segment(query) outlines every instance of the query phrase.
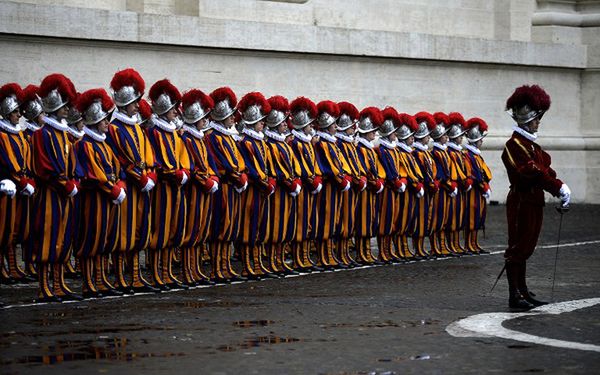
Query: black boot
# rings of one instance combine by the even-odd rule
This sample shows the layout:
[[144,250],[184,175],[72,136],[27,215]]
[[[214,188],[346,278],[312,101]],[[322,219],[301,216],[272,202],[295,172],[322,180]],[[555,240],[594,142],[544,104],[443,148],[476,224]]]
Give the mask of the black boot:
[[547,305],[548,302],[538,300],[534,298],[535,294],[529,291],[526,282],[526,262],[518,263],[517,267],[518,271],[518,288],[521,294],[527,302],[537,307],[538,306]]
[[535,307],[535,306],[526,300],[521,294],[518,289],[518,279],[519,275],[518,270],[518,265],[513,262],[506,262],[506,270],[507,278],[509,286],[509,308],[516,310],[523,310],[521,311],[529,310]]

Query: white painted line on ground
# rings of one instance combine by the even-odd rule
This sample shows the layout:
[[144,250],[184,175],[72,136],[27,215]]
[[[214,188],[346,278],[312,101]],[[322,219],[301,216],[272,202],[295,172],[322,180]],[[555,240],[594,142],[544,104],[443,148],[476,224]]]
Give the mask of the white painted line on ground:
[[548,338],[524,333],[508,329],[502,326],[502,322],[524,316],[534,316],[551,314],[556,315],[594,306],[600,303],[600,298],[591,298],[550,304],[522,313],[487,313],[474,315],[452,323],[445,329],[449,334],[456,337],[494,337],[561,348],[600,352],[600,346],[596,345]]
[[[329,271],[310,273],[301,273],[298,275],[294,275],[286,276],[285,279],[289,278],[305,276],[319,274],[323,274],[335,272],[354,271],[362,269],[381,267],[386,265],[366,265],[353,268],[343,269],[337,269],[333,271]],[[161,292],[164,293],[172,293],[195,289],[240,284],[245,282],[239,281],[238,281],[227,284],[205,285],[192,287],[185,289],[173,289],[167,292]],[[96,300],[103,300],[127,297],[133,297],[145,295],[150,295],[155,293],[137,293],[134,295],[130,295],[115,297],[92,298],[81,301],[66,301],[61,304],[70,303],[78,303]],[[560,244],[559,247],[570,247],[581,246],[600,243],[600,240],[594,240],[590,241],[578,242]],[[0,307],[0,310],[15,308],[47,305],[50,303],[37,303],[33,303],[19,304]],[[460,259],[460,257],[447,257],[443,258],[428,259],[427,261],[443,261]],[[392,266],[400,266],[415,263],[419,263],[422,261],[410,261],[403,263],[393,263]],[[492,255],[503,254],[504,250],[492,251],[480,255]],[[557,245],[543,245],[541,246],[537,246],[537,248],[555,248]],[[278,280],[266,278],[259,281],[245,281],[248,282],[263,282],[271,280]],[[501,245],[493,245],[491,246],[487,246],[487,248],[497,248]],[[10,286],[2,286],[5,287],[12,287]],[[55,306],[55,303],[50,304]],[[502,247],[505,248],[504,244]]]

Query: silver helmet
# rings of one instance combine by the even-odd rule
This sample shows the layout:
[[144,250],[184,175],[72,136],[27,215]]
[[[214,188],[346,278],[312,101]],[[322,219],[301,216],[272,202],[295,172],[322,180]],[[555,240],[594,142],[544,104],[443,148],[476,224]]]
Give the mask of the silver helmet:
[[75,87],[70,79],[63,75],[57,73],[49,75],[42,80],[39,90],[39,94],[42,99],[42,106],[44,111],[49,114],[55,112],[72,101],[75,101],[77,97]]
[[265,120],[267,127],[272,128],[279,126],[282,122],[286,120],[288,116],[289,115],[281,111],[274,109],[271,110],[271,111],[265,119]]
[[183,108],[183,112],[182,116],[184,121],[189,124],[194,124],[203,118],[205,118],[210,112],[210,110],[205,111],[199,102],[195,102],[190,105]]
[[465,134],[465,131],[460,124],[451,124],[447,132],[450,139],[454,139]]
[[507,100],[506,105],[506,109],[519,126],[524,125],[537,118],[541,118],[546,111],[550,108],[551,102],[550,96],[547,93],[543,88],[537,85],[523,85],[523,86],[516,88],[512,95]]
[[98,100],[91,104],[84,112],[82,117],[85,125],[93,125],[98,123],[109,116],[111,112],[104,109],[100,100]]
[[38,117],[43,111],[41,98],[35,94],[34,98],[23,103],[21,107],[22,114],[27,120],[32,121]]
[[364,134],[372,132],[377,130],[378,126],[383,122],[383,117],[380,110],[375,107],[367,107],[360,112],[358,126],[358,132]]
[[14,83],[10,83],[5,85],[0,88],[0,92],[2,93],[2,97],[0,100],[0,115],[5,117],[14,111],[18,109],[20,105],[18,97],[22,100],[22,89],[18,84]]
[[344,113],[338,118],[337,127],[337,129],[341,131],[347,130],[348,129],[357,123],[357,120],[353,120],[348,114]]
[[70,107],[67,115],[66,118],[67,123],[71,126],[77,123],[83,119],[81,113],[73,106],[74,107]]
[[171,97],[167,94],[163,92],[157,99],[152,102],[152,106],[153,112],[158,115],[162,115],[166,113],[178,104],[178,101],[173,101]]
[[329,100],[325,100],[318,103],[317,108],[318,112],[317,119],[317,125],[319,129],[325,129],[329,127],[334,124],[339,116],[339,106],[334,102]]
[[414,134],[415,138],[420,139],[424,138],[429,135],[430,135],[430,131],[427,125],[427,122],[425,121],[421,121],[423,122],[418,123],[418,128],[416,132]]
[[68,100],[64,99],[62,97],[57,89],[53,90],[47,95],[42,99],[43,108],[45,112],[50,113],[54,112],[68,104]]
[[266,118],[269,113],[271,109],[269,104],[265,97],[261,93],[257,92],[252,92],[245,95],[240,101],[238,106],[240,112],[241,118],[246,125],[253,125]]
[[214,102],[214,107],[210,114],[211,118],[216,121],[222,121],[234,114],[236,110],[237,100],[234,92],[228,87],[224,87],[216,89],[210,95]]
[[140,99],[144,93],[145,83],[139,73],[133,69],[129,68],[118,72],[114,75],[110,85],[113,91],[112,94],[115,104],[119,107],[124,107]]
[[448,114],[449,124],[448,135],[450,139],[454,139],[460,136],[464,135],[465,131],[464,126],[465,128],[465,121],[463,117],[460,113],[456,112],[452,112]]
[[357,108],[351,103],[347,102],[339,102],[338,105],[340,109],[340,115],[337,121],[337,129],[340,131],[344,131],[348,129],[357,124],[359,115]]
[[396,131],[396,135],[399,140],[405,140],[414,134],[414,130],[413,132],[407,125],[401,125]]
[[327,128],[332,125],[336,122],[337,118],[333,116],[327,112],[323,112],[318,115],[317,120],[318,128],[323,129]]
[[151,106],[154,113],[159,116],[163,115],[176,106],[181,99],[181,95],[178,89],[167,79],[163,79],[153,84],[149,92],[149,96],[152,102]]
[[372,122],[370,117],[364,117],[359,120],[358,125],[358,132],[361,133],[368,133],[377,130],[376,126]]
[[524,105],[523,107],[511,109],[510,113],[511,117],[516,121],[518,125],[523,125],[528,123],[536,118],[540,117],[546,112],[542,110],[534,110],[528,105]]
[[379,128],[378,131],[381,137],[386,137],[388,136],[396,131],[396,127],[394,124],[393,120],[388,118],[383,123]]
[[488,127],[486,122],[483,119],[475,117],[468,120],[467,123],[467,130],[465,134],[467,139],[468,143],[475,143],[482,139],[487,135],[487,131]]
[[114,103],[113,101],[104,89],[90,89],[80,95],[77,102],[77,109],[81,114],[79,119],[77,119],[77,114],[69,110],[69,116],[74,115],[66,120],[70,124],[74,124],[82,118],[85,125],[94,125],[98,123],[109,116],[114,108]]
[[438,123],[431,132],[430,134],[431,136],[434,140],[438,139],[448,132],[449,129],[447,128],[446,127],[444,123]]
[[294,129],[298,130],[304,128],[310,124],[314,121],[317,114],[317,109],[315,104],[310,99],[303,97],[298,97],[290,104],[291,114],[291,123]]
[[189,124],[194,124],[208,115],[214,106],[213,100],[207,95],[200,90],[196,89],[192,89],[185,93],[182,98],[183,110],[182,117],[185,122]]

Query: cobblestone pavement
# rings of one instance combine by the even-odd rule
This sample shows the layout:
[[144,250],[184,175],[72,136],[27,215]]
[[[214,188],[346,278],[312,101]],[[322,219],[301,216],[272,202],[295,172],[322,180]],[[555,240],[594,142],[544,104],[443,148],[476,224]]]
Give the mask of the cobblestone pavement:
[[[243,283],[162,294],[95,300],[67,304],[29,305],[35,294],[35,284],[0,286],[0,300],[9,306],[0,309],[0,374],[132,373],[159,374],[231,374],[244,373],[277,374],[291,373],[334,374],[473,373],[492,372],[599,373],[600,352],[561,348],[495,337],[454,337],[446,332],[447,326],[460,319],[480,313],[508,312],[505,277],[492,293],[488,293],[503,263],[501,252],[506,244],[506,223],[503,206],[491,206],[486,237],[481,242],[493,254],[314,274],[277,280]],[[528,277],[530,287],[542,299],[562,301],[600,297],[600,206],[574,206],[564,219],[554,291],[552,296],[552,283],[559,216],[549,204],[538,249],[529,262]],[[562,314],[528,315],[505,321],[503,327],[536,336],[600,346],[600,304]]]

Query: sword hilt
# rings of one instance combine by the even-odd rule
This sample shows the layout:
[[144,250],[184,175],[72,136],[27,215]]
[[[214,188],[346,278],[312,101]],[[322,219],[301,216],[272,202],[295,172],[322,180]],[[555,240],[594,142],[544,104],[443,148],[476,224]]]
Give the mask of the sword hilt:
[[559,205],[555,207],[555,208],[558,213],[562,215],[564,213],[568,212],[570,210],[570,206],[569,205],[565,206]]

